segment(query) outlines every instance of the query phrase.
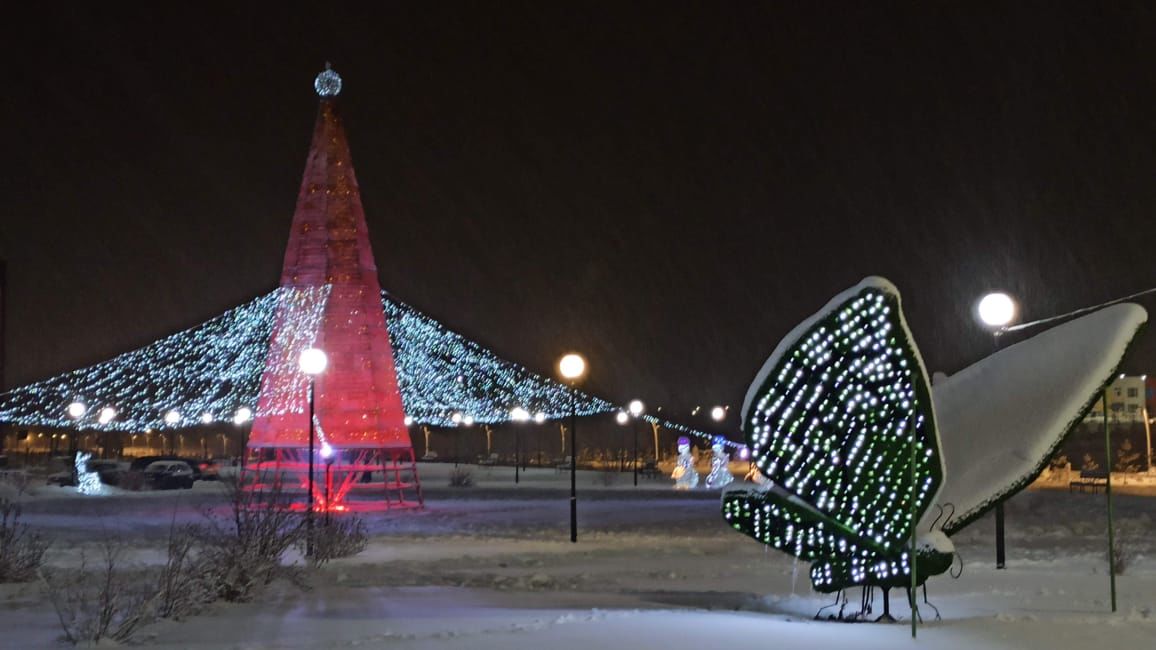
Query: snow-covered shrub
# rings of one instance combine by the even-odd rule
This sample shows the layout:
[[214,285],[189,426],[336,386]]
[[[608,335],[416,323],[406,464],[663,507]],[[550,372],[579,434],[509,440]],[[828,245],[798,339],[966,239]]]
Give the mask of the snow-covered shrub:
[[312,555],[310,559],[315,566],[319,566],[333,559],[353,556],[365,550],[368,542],[368,534],[363,520],[354,516],[330,518],[315,522],[312,536]]
[[449,483],[449,487],[469,487],[473,486],[473,480],[470,471],[464,468],[455,468],[450,472]]
[[153,604],[155,595],[148,580],[143,580],[123,566],[124,544],[105,538],[101,545],[99,565],[91,571],[85,553],[81,551],[81,563],[78,569],[45,571],[41,574],[66,640],[74,645],[84,643],[98,644],[106,638],[119,642],[127,641],[141,626],[154,620]]
[[37,569],[42,565],[43,557],[50,544],[39,535],[30,530],[28,526],[20,522],[21,510],[18,504],[7,499],[0,499],[0,583],[26,581],[35,578]]
[[178,527],[174,524],[170,529],[165,564],[161,567],[156,580],[156,615],[160,618],[180,619],[198,613],[203,606],[215,600],[217,596],[215,586],[211,581],[214,574],[205,564],[205,558],[199,555],[196,548],[197,542],[195,527],[191,526]]
[[281,561],[285,552],[303,539],[305,518],[289,509],[289,501],[279,489],[247,490],[237,482],[226,482],[230,502],[224,513],[207,511],[205,523],[193,527],[191,533],[199,548],[198,562],[216,597],[228,601],[247,601],[259,589],[280,576],[297,582],[298,574],[294,567],[283,565]]

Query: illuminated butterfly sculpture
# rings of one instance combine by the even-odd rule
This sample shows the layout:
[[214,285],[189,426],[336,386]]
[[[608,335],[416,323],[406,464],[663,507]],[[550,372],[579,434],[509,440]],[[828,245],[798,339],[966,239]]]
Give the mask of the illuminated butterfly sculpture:
[[883,588],[886,616],[889,588],[913,585],[910,555],[915,530],[915,585],[950,569],[955,551],[949,537],[1033,481],[1116,372],[1123,355],[1148,316],[1142,307],[1126,303],[1108,307],[1051,329],[999,352],[931,386],[921,356],[904,319],[898,290],[884,278],[871,277],[839,295],[784,337],[759,372],[745,397],[741,423],[759,475],[756,486],[729,490],[723,497],[723,517],[735,529],[811,564],[810,575],[815,590],[828,594],[856,586],[864,587],[862,616],[868,610],[873,587]]

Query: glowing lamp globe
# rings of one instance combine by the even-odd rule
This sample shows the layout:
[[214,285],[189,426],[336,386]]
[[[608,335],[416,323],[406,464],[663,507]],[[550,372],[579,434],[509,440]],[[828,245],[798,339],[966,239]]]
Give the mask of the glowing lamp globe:
[[716,421],[721,421],[725,418],[726,414],[726,409],[720,406],[714,406],[711,411],[711,418]]
[[73,418],[80,418],[86,413],[87,409],[86,405],[78,401],[70,403],[67,409],[68,415]]
[[980,321],[988,327],[1005,327],[1015,319],[1017,309],[1014,301],[1007,293],[995,292],[986,295],[978,302],[977,311]]
[[334,451],[330,444],[327,442],[323,442],[320,448],[319,452],[321,457],[325,459],[329,459],[333,457]]
[[546,414],[540,411],[535,414],[533,418],[535,423],[540,424],[544,423],[547,418]]
[[327,356],[324,351],[316,348],[307,348],[301,352],[299,359],[299,365],[302,372],[310,376],[314,376],[324,372],[328,364]]
[[412,425],[414,421],[412,417],[407,415],[408,416],[405,416],[403,421],[405,425],[407,427]]
[[516,407],[510,411],[510,420],[517,422],[524,422],[529,420],[531,416],[528,411],[521,407]]
[[472,416],[466,415],[461,418],[462,424],[466,426],[472,426],[475,420]]
[[252,410],[247,407],[241,407],[236,412],[233,419],[234,423],[238,425],[248,422],[252,417]]
[[572,381],[579,379],[584,373],[586,369],[586,363],[582,356],[574,353],[570,353],[562,357],[558,364],[559,371],[563,378]]
[[455,411],[451,416],[451,422],[456,425],[461,423],[463,418],[461,413]]
[[169,410],[164,416],[164,422],[171,425],[179,423],[181,418],[180,413],[176,410]]
[[628,406],[628,410],[632,416],[637,417],[641,415],[644,411],[644,404],[639,400],[635,399],[630,402]]
[[98,416],[98,420],[100,424],[108,424],[117,416],[117,412],[114,408],[105,406],[107,407],[102,408]]
[[203,413],[201,417],[202,423],[207,424],[211,424],[214,420],[212,414],[208,413]]
[[615,417],[617,423],[621,425],[625,425],[629,420],[629,415],[624,411],[618,411]]

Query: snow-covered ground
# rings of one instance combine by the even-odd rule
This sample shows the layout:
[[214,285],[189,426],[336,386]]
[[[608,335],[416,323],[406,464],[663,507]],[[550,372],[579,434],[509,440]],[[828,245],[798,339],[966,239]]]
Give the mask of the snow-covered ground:
[[[954,537],[965,563],[961,578],[933,578],[928,595],[944,619],[926,622],[913,644],[908,625],[844,624],[811,619],[832,598],[811,592],[805,566],[724,526],[716,492],[675,493],[666,479],[645,481],[635,489],[627,472],[609,482],[600,474],[579,472],[579,542],[568,542],[568,475],[534,469],[515,487],[511,468],[472,468],[476,487],[449,488],[447,465],[423,465],[426,510],[367,516],[373,539],[366,552],[310,573],[308,590],[277,582],[252,604],[216,604],[209,612],[185,621],[156,623],[139,635],[140,647],[205,649],[278,648],[528,648],[558,650],[599,648],[839,647],[1032,648],[1150,647],[1156,635],[1156,498],[1125,493],[1114,500],[1118,532],[1131,556],[1126,573],[1118,578],[1119,612],[1109,612],[1104,496],[1043,489],[1021,493],[1008,504],[1008,570],[994,570],[993,522],[984,518]],[[189,491],[119,493],[104,497],[80,497],[58,488],[37,488],[25,504],[27,521],[57,540],[47,560],[54,566],[74,565],[82,549],[93,549],[100,534],[132,540],[134,562],[158,562],[171,519],[193,521],[218,498],[219,488],[209,482]],[[56,648],[59,630],[39,584],[0,585],[0,648]],[[894,612],[906,619],[902,598],[895,598]]]

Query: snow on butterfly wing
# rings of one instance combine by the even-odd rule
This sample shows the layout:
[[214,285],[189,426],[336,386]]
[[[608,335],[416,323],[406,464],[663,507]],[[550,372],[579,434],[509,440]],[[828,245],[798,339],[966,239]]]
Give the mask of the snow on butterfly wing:
[[841,546],[893,558],[900,557],[912,531],[911,460],[912,425],[915,432],[917,489],[915,511],[921,515],[933,500],[942,480],[935,421],[925,369],[902,315],[898,291],[887,280],[873,277],[842,293],[786,336],[758,373],[744,402],[742,423],[755,464],[776,489],[756,495],[737,492],[724,496],[724,513],[736,528],[764,542],[777,536],[785,541],[779,547],[802,558],[847,556],[847,549],[831,554]]
[[[1127,349],[1147,319],[1146,311],[1138,305],[1126,303],[1108,307],[1051,329],[999,351],[935,385],[933,396],[947,478],[937,502],[955,505],[955,514],[942,528],[950,536],[1034,480],[1074,427],[1081,421],[1116,372]],[[931,525],[929,512],[919,528]]]

